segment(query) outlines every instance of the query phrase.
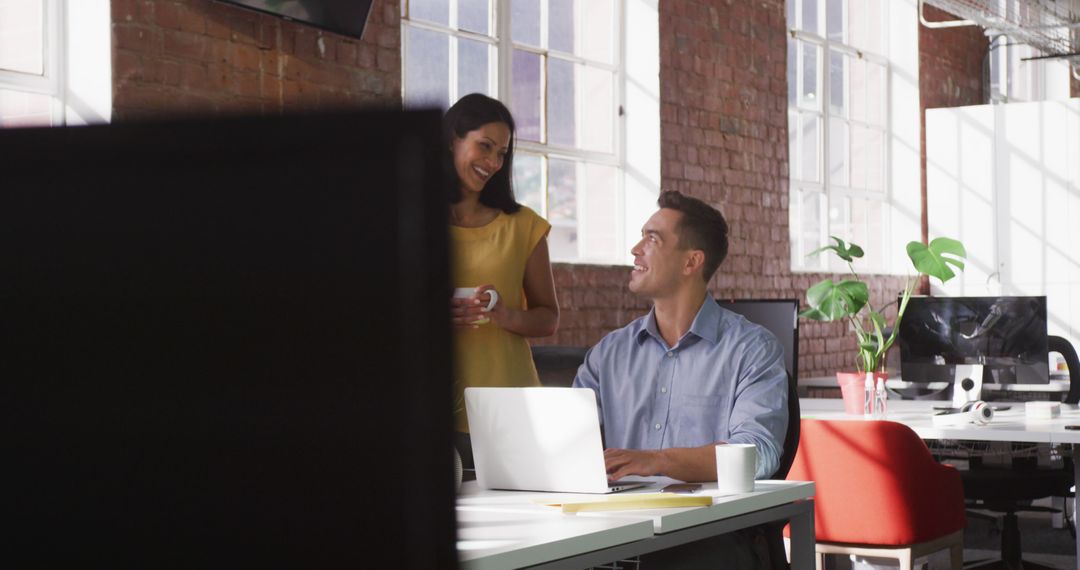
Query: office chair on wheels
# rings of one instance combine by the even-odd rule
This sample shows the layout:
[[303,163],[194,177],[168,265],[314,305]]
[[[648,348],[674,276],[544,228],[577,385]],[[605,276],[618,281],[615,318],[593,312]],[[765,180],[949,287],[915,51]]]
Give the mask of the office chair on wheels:
[[[1051,469],[1039,468],[1033,458],[1014,458],[1009,466],[993,467],[983,465],[979,458],[972,458],[969,469],[961,472],[967,507],[1003,513],[1001,537],[1001,558],[977,567],[998,567],[1012,569],[1046,567],[1022,560],[1018,513],[1023,511],[1058,512],[1057,509],[1031,505],[1032,501],[1048,497],[1065,497],[1071,494],[1070,489],[1074,484],[1072,458],[1066,457],[1062,468]],[[1065,358],[1070,372],[1070,388],[1062,403],[1073,404],[1080,402],[1080,361],[1072,345],[1063,337],[1051,336],[1047,338],[1049,352],[1057,352]],[[1075,528],[1070,525],[1070,531],[1075,538]]]

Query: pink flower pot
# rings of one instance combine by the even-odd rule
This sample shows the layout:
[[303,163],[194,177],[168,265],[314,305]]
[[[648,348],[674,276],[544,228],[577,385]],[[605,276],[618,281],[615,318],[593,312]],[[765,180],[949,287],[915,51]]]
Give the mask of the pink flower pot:
[[[844,403],[845,413],[852,415],[863,415],[865,382],[866,374],[862,372],[837,372],[836,374],[838,383],[841,389],[842,396]],[[888,376],[887,372],[878,372],[873,374],[875,386],[879,378],[887,380]]]

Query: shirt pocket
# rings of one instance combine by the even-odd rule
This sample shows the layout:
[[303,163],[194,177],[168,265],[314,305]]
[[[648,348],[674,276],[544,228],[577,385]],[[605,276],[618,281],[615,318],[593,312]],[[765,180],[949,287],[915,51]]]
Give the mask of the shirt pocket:
[[693,447],[713,443],[718,440],[718,428],[722,418],[727,415],[724,409],[724,397],[716,395],[682,394],[673,396],[672,403],[672,424],[675,429],[673,445],[679,447]]

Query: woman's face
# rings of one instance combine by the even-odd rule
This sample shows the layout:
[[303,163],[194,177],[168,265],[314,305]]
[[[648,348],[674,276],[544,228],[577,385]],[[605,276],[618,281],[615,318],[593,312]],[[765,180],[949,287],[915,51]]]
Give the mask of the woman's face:
[[455,167],[464,192],[481,192],[487,183],[502,167],[510,144],[511,134],[508,125],[502,122],[491,122],[483,125],[459,138],[454,139],[452,150]]

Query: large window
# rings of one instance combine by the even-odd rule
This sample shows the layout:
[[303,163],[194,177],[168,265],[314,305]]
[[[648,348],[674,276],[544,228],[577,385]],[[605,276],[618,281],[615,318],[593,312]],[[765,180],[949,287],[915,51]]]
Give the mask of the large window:
[[[549,244],[554,261],[627,263],[628,237],[637,233],[644,218],[638,219],[640,212],[652,209],[658,187],[659,161],[658,79],[655,65],[640,78],[627,68],[627,55],[641,52],[623,45],[623,21],[636,20],[651,3],[639,0],[402,0],[404,100],[407,106],[435,106],[445,109],[464,94],[482,92],[506,102],[514,115],[518,136],[513,176],[517,199],[552,222]],[[653,140],[632,144],[627,161],[626,131],[639,132],[635,125],[643,125]],[[629,164],[641,154],[657,156],[646,165]],[[658,43],[646,30],[637,30],[646,45]],[[636,110],[639,122],[628,125],[625,116]],[[652,35],[656,35],[656,8],[652,5]],[[628,190],[627,172],[639,173]],[[651,57],[658,60],[658,49],[653,48]],[[647,191],[638,191],[644,179]]]
[[866,256],[859,266],[872,271],[885,271],[888,267],[890,204],[890,81],[888,0],[787,0],[787,18],[789,30],[788,53],[789,148],[791,189],[790,216],[793,270],[840,270],[832,256],[807,257],[808,253],[827,243],[828,236],[837,236],[864,246]]
[[62,88],[60,84],[61,52],[59,45],[58,4],[57,0],[0,0],[0,127],[54,125],[62,122],[62,108],[60,97]]
[[76,125],[107,122],[111,119],[112,93],[111,41],[112,27],[109,0],[0,0],[0,128],[9,127]]

